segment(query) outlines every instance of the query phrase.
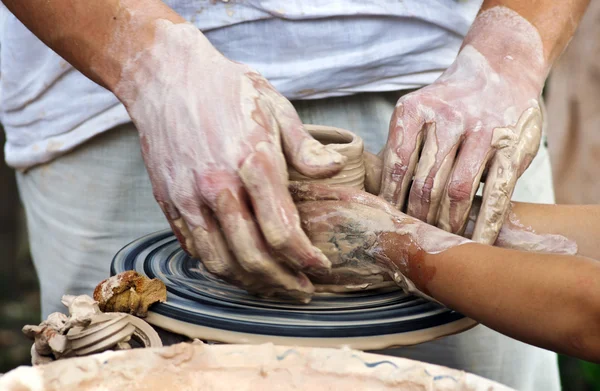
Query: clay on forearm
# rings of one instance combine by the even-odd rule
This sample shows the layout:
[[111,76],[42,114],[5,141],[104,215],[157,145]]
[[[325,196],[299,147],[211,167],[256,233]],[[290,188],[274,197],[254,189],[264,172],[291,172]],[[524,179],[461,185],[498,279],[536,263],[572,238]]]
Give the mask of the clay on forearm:
[[[494,245],[498,247],[534,252],[574,255],[578,254],[578,247],[576,242],[562,235],[544,233],[546,234],[538,233],[530,226],[525,226],[520,222],[518,217],[513,211],[513,204],[511,204],[508,215],[502,227],[499,235]],[[464,235],[466,237],[471,237],[481,203],[481,199],[478,196],[474,201]]]
[[152,42],[154,33],[154,22],[159,19],[169,20],[175,23],[186,23],[184,19],[160,0],[113,0],[99,1],[71,0],[56,0],[51,2],[43,0],[2,0],[8,9],[31,31],[42,41],[87,77],[112,91],[119,79],[125,62],[130,59]]

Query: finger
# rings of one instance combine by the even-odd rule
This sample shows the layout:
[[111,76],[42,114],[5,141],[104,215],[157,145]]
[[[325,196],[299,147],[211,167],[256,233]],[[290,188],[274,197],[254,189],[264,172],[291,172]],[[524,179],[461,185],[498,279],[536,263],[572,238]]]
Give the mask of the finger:
[[518,150],[521,163],[519,166],[518,176],[521,176],[529,166],[539,151],[542,135],[542,125],[543,121],[540,109],[535,107],[534,107],[527,110],[522,116],[517,124],[517,128],[521,130],[521,135],[519,141]]
[[367,151],[364,151],[363,155],[365,167],[365,190],[372,194],[379,194],[381,186],[382,175],[383,167],[383,162],[381,157],[373,154]]
[[[183,250],[192,256],[196,256],[190,233],[186,226],[183,226],[180,212],[175,206],[171,199],[169,189],[164,179],[159,174],[161,168],[152,168],[154,169],[148,168],[148,173],[151,180],[153,195],[166,218],[170,226],[172,231],[178,240]],[[146,141],[142,137],[141,141],[142,149],[148,148]]]
[[256,224],[253,219],[247,203],[247,198],[243,192],[241,185],[233,189],[228,188],[221,190],[217,196],[214,211],[226,239],[229,247],[244,270],[260,277],[269,288],[268,292],[260,292],[268,295],[277,294],[285,294],[305,302],[309,301],[314,289],[307,277],[301,273],[294,274],[291,270],[285,267],[271,255]]
[[192,236],[184,222],[179,212],[169,201],[157,201],[170,226],[173,233],[176,237],[182,249],[187,253],[193,257],[197,257],[197,253],[196,253],[193,245]]
[[273,158],[281,153],[272,143],[262,142],[255,147],[255,151],[246,158],[239,171],[239,175],[251,200],[254,211],[262,232],[270,248],[283,256],[291,268],[309,270],[313,272],[326,271],[330,268],[331,264],[324,254],[311,244],[307,236],[302,230],[298,213],[287,188],[287,176],[286,169],[283,159]]
[[277,93],[270,91],[269,94],[271,101],[271,109],[277,120],[279,126],[284,153],[288,163],[300,173],[308,177],[316,179],[331,177],[339,172],[344,166],[346,162],[346,157],[329,147],[320,143],[311,136],[305,129],[296,111],[291,103],[286,99]]
[[233,284],[247,289],[257,285],[258,281],[246,271],[242,269],[230,252],[218,226],[212,215],[210,209],[201,203],[200,197],[196,197],[192,190],[184,190],[180,187],[173,186],[171,190],[171,196],[178,207],[169,206],[172,210],[169,215],[173,216],[173,211],[177,211],[177,217],[170,219],[170,223],[184,250],[193,257],[197,258],[201,261],[208,271]]
[[446,140],[440,144],[436,132],[437,128],[435,123],[426,125],[426,137],[420,157],[418,167],[414,176],[410,192],[407,210],[407,214],[427,223],[432,224],[436,223],[438,210],[448,178],[454,162],[459,144],[459,140]]
[[481,208],[476,223],[472,238],[473,241],[492,245],[495,241],[505,219],[510,202],[518,177],[517,167],[512,162],[510,157],[500,151],[498,151],[492,160],[488,173],[484,187]]
[[216,221],[207,207],[202,207],[201,213],[203,221],[202,225],[195,226],[189,220],[184,219],[185,225],[191,233],[195,251],[199,259],[208,271],[216,275],[226,281],[251,291],[258,289],[262,285],[260,280],[242,268],[231,253]]
[[410,110],[403,105],[399,105],[395,111],[390,124],[390,130],[383,157],[383,164],[382,183],[379,195],[400,210],[402,210],[406,201],[406,197],[418,159],[423,139],[423,132],[424,120],[414,109]]
[[488,147],[481,147],[482,143],[475,138],[468,138],[462,145],[446,187],[438,215],[438,227],[452,233],[458,234],[462,234],[469,217],[469,213],[471,209],[472,202],[481,182],[482,175],[494,150]]
[[461,236],[462,236],[468,239],[472,239],[473,233],[477,218],[479,214],[481,208],[481,204],[482,200],[480,196],[475,196],[472,202],[471,208],[468,214],[467,223],[466,221],[465,227]]
[[537,152],[540,143],[542,119],[539,107],[531,107],[522,114],[515,126],[494,129],[491,145],[497,149],[487,175],[483,193],[481,209],[473,233],[473,240],[492,245],[496,240],[508,212],[512,195],[518,179],[524,168]]

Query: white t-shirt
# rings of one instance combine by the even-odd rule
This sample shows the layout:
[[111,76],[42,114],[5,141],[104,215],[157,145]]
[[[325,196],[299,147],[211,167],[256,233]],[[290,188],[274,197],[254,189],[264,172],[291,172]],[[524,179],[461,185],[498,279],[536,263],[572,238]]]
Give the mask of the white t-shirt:
[[[186,0],[164,0],[174,9],[204,32],[210,41],[227,57],[251,66],[260,72],[283,94],[291,99],[310,99],[344,95],[360,92],[401,90],[419,87],[433,82],[452,62],[483,0],[246,0],[242,1]],[[86,78],[41,42],[2,6],[0,13],[0,118],[6,133],[5,157],[9,165],[22,169],[51,160],[100,133],[130,120],[124,108],[113,94]]]

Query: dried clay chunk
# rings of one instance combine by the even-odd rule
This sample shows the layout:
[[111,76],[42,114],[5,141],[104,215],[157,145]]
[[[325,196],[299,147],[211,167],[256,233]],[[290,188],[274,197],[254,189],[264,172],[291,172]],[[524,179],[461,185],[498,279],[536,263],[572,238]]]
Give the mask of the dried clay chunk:
[[167,297],[166,288],[163,282],[157,279],[150,279],[134,271],[126,271],[103,281],[96,287],[93,294],[94,298],[99,304],[99,308],[104,312],[122,312],[131,314],[140,317],[146,317],[149,306],[156,302],[165,302]]

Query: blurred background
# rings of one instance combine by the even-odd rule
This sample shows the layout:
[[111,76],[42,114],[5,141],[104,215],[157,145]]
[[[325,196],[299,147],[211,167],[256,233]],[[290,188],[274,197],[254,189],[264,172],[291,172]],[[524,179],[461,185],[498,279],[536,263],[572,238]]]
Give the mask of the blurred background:
[[[586,204],[595,204],[600,202],[600,117],[600,22],[600,2],[591,2],[587,13],[573,41],[554,69],[548,82],[545,94],[547,106],[548,142],[552,162],[557,203]],[[0,272],[0,373],[4,373],[17,366],[29,364],[31,342],[22,335],[21,329],[24,324],[36,324],[40,323],[39,292],[36,273],[30,258],[23,212],[19,201],[14,172],[4,164],[4,155],[0,152]],[[560,363],[563,388],[569,391],[600,390],[600,366],[561,355]],[[0,131],[0,145],[4,145],[4,133]]]

